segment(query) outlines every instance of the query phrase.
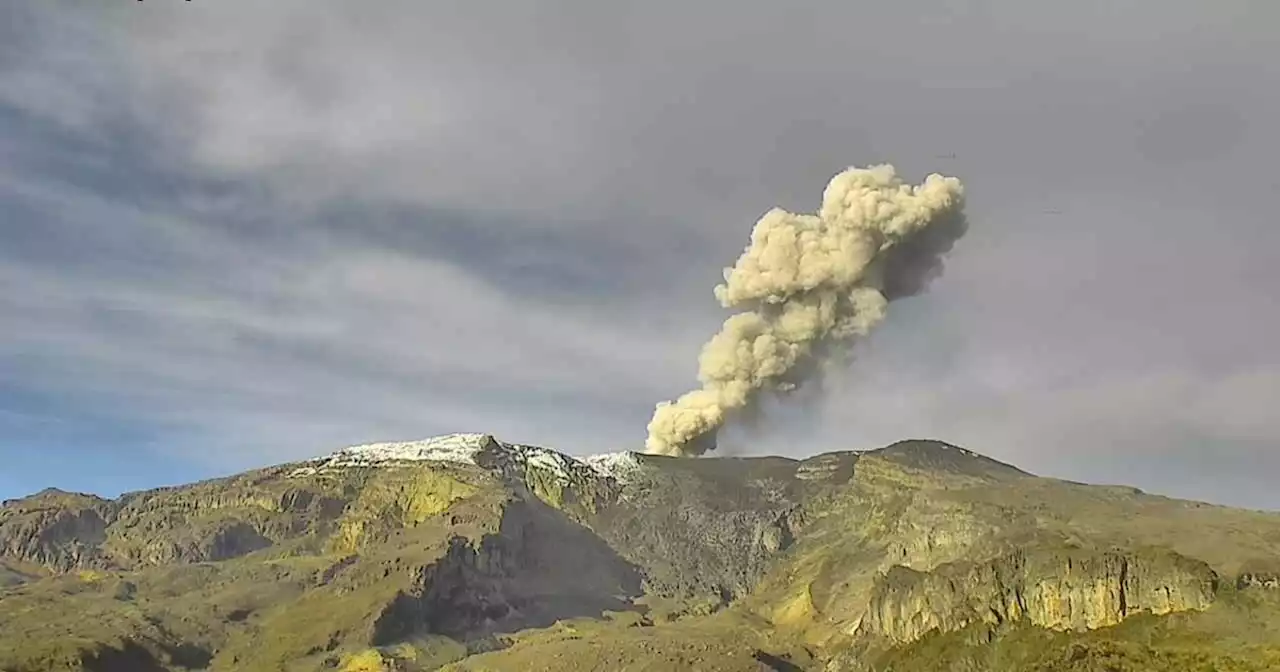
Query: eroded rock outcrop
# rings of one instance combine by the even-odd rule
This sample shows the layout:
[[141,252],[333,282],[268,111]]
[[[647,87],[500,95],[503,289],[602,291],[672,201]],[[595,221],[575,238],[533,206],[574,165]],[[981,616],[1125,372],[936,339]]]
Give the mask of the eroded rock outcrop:
[[1270,559],[1262,560],[1254,559],[1243,564],[1236,580],[1236,589],[1247,590],[1255,589],[1272,590],[1280,590],[1280,559]]
[[375,643],[393,642],[410,634],[432,633],[469,641],[496,632],[546,626],[563,619],[585,616],[598,617],[604,612],[631,609],[631,601],[643,595],[640,572],[590,531],[536,500],[511,500],[504,506],[499,529],[476,539],[453,537],[443,558],[422,569],[414,589],[399,594],[376,621],[373,639]]
[[79,567],[96,567],[103,563],[100,546],[115,512],[112,502],[93,496],[48,489],[24,499],[7,502],[0,512],[0,555],[57,571],[67,571]]
[[959,630],[973,623],[999,624],[1016,620],[1056,630],[1082,630],[1114,625],[1129,616],[1141,612],[1159,614],[1207,608],[1215,598],[1219,577],[1204,563],[1167,551],[1118,552],[1066,548],[1014,553],[982,564],[951,563],[923,573],[896,565],[877,581],[867,612],[857,629],[860,634],[886,638],[894,643],[911,642],[934,630],[944,632]]

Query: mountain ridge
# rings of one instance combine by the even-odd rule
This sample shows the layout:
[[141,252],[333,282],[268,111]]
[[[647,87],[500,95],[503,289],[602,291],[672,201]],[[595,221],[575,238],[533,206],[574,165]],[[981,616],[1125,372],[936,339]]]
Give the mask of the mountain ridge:
[[[1044,478],[944,441],[909,440],[870,450],[829,452],[801,459],[763,456],[680,458],[626,452],[577,457],[480,434],[455,434],[415,441],[368,444],[226,477],[104,498],[50,489],[0,505],[0,670],[490,670],[521,669],[894,670],[936,658],[940,641],[975,661],[967,670],[997,670],[991,655],[1034,669],[1044,659],[1084,645],[1082,657],[1119,655],[1144,664],[1188,653],[1141,629],[1151,619],[1166,633],[1248,632],[1238,670],[1280,661],[1269,622],[1280,623],[1280,515],[1184,502],[1118,486],[1091,486]],[[1141,630],[1145,647],[1117,654],[1107,646],[1131,646],[1130,630]],[[1264,625],[1239,626],[1244,613]]]
[[[648,454],[642,451],[623,450],[575,455],[539,446],[503,441],[492,434],[479,432],[454,432],[410,440],[377,442],[347,446],[322,455],[252,468],[243,473],[294,465],[303,470],[315,465],[330,466],[372,466],[380,462],[415,461],[435,461],[469,463],[486,443],[519,453],[554,455],[567,462],[584,464],[605,475],[611,475],[614,470],[626,471],[636,460],[697,459],[712,461],[731,460],[783,460],[799,464],[833,455],[870,455],[899,452],[922,445],[956,453],[967,458],[974,458],[997,467],[1032,475],[1012,465],[942,440],[921,438],[900,440],[888,445],[874,448],[831,450],[803,457],[776,455],[705,455],[694,458],[674,458],[670,456]],[[186,483],[164,485],[122,492],[115,497],[106,497],[95,493],[65,490],[56,486],[49,486],[32,494],[0,500],[2,506],[45,495],[88,497],[104,501],[112,501],[131,496],[223,480],[237,474],[206,478]]]

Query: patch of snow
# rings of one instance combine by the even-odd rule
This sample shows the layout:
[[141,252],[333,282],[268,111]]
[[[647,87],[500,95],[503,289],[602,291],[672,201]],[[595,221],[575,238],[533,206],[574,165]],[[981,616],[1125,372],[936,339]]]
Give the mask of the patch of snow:
[[569,472],[575,460],[568,456],[549,450],[526,446],[518,446],[519,453],[526,465],[541,468],[551,472],[564,483],[570,481]]
[[378,443],[347,447],[322,460],[331,466],[365,466],[394,461],[438,461],[468,464],[475,464],[475,455],[485,448],[493,439],[487,434],[459,433],[430,438],[418,441]]
[[348,447],[327,456],[313,459],[290,473],[291,477],[309,476],[329,468],[376,465],[407,461],[437,461],[476,465],[478,455],[484,451],[489,459],[481,462],[488,466],[507,470],[513,468],[520,472],[533,468],[548,473],[561,482],[567,484],[576,478],[609,477],[622,482],[643,468],[633,452],[608,453],[577,458],[547,448],[502,442],[487,434],[464,433],[440,436],[415,441],[377,443]]
[[611,477],[620,482],[624,482],[642,469],[641,464],[635,453],[628,451],[617,452],[585,456],[581,461],[603,476]]
[[941,449],[946,450],[953,450],[958,452],[963,455],[970,457],[982,457],[975,453],[967,449],[958,446],[954,446],[943,442],[937,442]]

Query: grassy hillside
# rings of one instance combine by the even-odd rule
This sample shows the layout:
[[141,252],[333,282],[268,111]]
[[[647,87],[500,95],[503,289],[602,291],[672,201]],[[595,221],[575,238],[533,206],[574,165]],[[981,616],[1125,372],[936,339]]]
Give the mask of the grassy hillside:
[[450,461],[285,465],[220,480],[127,495],[115,501],[51,490],[0,506],[0,669],[9,672],[163,670],[718,670],[1280,670],[1280,516],[1156,497],[1129,488],[1090,486],[1041,478],[962,449],[935,442],[904,442],[868,453],[833,453],[801,461],[778,458],[696,459],[620,456],[622,468],[598,470],[561,455],[489,440],[469,464]]

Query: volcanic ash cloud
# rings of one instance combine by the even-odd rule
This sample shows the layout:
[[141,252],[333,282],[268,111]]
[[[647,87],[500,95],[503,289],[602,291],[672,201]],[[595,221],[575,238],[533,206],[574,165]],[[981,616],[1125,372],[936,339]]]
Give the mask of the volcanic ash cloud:
[[851,168],[835,176],[825,188],[819,212],[799,215],[775,208],[756,222],[749,244],[734,266],[725,270],[725,282],[714,289],[721,305],[738,310],[703,347],[699,359],[700,388],[658,405],[648,426],[647,453],[692,457],[714,449],[716,432],[732,415],[751,412],[762,391],[789,392],[814,375],[825,361],[844,350],[883,319],[890,301],[920,292],[942,271],[942,257],[968,228],[963,213],[963,187],[958,179],[931,173],[919,186],[904,183],[891,165]]

